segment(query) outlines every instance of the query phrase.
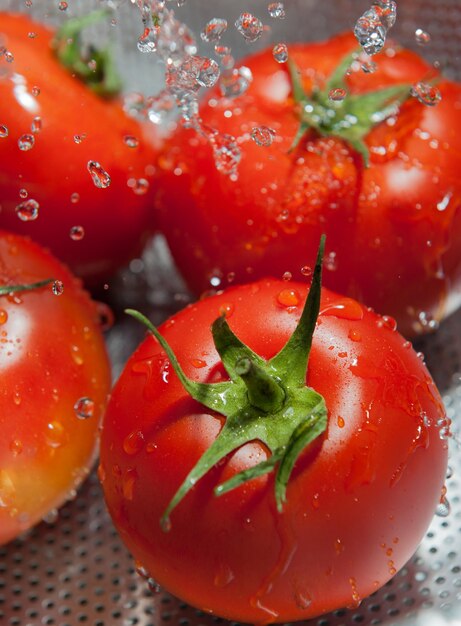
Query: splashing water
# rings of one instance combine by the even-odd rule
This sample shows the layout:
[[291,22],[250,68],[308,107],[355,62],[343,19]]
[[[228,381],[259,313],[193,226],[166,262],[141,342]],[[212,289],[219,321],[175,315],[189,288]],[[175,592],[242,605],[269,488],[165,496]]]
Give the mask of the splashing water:
[[376,0],[372,7],[363,14],[357,21],[354,29],[354,33],[360,45],[366,54],[371,55],[376,54],[382,50],[385,44],[388,30],[394,25],[396,20],[397,6],[395,0]]
[[423,104],[429,106],[435,106],[442,98],[440,91],[436,86],[426,83],[420,82],[412,86],[411,94],[419,100]]

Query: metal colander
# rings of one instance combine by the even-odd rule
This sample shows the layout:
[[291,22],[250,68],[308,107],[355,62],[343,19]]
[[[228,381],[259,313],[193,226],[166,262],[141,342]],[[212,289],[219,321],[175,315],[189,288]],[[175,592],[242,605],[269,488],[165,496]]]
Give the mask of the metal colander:
[[[135,570],[135,564],[120,540],[106,511],[97,477],[93,473],[74,499],[25,536],[0,548],[0,623],[6,626],[210,626],[229,622],[193,609],[142,578]],[[450,441],[450,471],[447,480],[449,506],[441,506],[416,554],[394,578],[355,609],[345,609],[305,622],[312,626],[351,626],[359,624],[370,626],[461,626],[461,453],[458,434],[461,409],[461,311],[444,322],[436,334],[418,341],[416,348],[425,354],[427,363],[442,393],[449,417],[453,420],[453,436]],[[461,0],[398,0],[399,15],[391,36],[438,62],[453,78],[461,78]],[[174,270],[162,240],[157,239],[140,260],[136,260],[113,281],[110,291],[119,295],[112,301],[117,311],[127,304],[148,311],[156,324],[187,302],[189,296]],[[285,0],[286,19],[273,24],[270,42],[320,38],[351,27],[371,2],[358,0]],[[135,43],[141,28],[138,12],[129,1],[114,2],[118,24],[106,34],[112,38],[128,88],[155,94],[163,71],[152,58],[138,53]],[[267,14],[267,2],[258,0],[189,0],[177,12],[197,33],[211,17],[230,15],[229,23],[244,9],[263,15]],[[106,336],[116,376],[144,332],[122,317]],[[0,0],[0,8],[26,11],[53,25],[64,17],[57,0],[34,0],[30,8],[21,1]],[[68,14],[77,14],[101,5],[97,0],[69,0]],[[415,31],[418,27],[430,33],[432,41],[421,50],[416,42]],[[243,54],[246,50],[241,45],[237,52]]]

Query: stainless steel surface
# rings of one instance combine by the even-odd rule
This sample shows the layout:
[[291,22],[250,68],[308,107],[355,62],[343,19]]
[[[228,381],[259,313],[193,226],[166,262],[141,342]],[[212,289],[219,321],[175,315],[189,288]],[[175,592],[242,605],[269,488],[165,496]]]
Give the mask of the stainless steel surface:
[[[153,585],[152,589],[135,571],[134,563],[122,544],[106,512],[97,477],[93,474],[73,501],[63,506],[53,523],[42,523],[26,536],[0,548],[0,622],[6,626],[135,626],[208,626],[228,623],[189,607]],[[453,436],[450,442],[450,463],[452,475],[447,481],[451,512],[445,517],[435,516],[432,525],[414,557],[388,584],[355,609],[346,609],[309,621],[311,626],[351,626],[359,624],[370,626],[461,626],[461,452],[459,442],[461,403],[461,311],[443,323],[438,333],[417,343],[442,392],[449,416],[453,421]],[[461,0],[398,0],[399,16],[391,36],[439,63],[453,76],[461,77]],[[113,291],[119,290],[118,307],[129,304],[154,313],[157,323],[188,300],[187,294],[160,240],[155,245],[147,250],[142,261],[131,265],[113,284]],[[372,3],[367,0],[284,0],[288,18],[283,21],[272,20],[271,42],[321,37],[353,26],[356,19]],[[117,23],[107,36],[113,39],[129,88],[155,93],[161,81],[162,69],[152,56],[139,54],[135,42],[142,28],[136,8],[127,0],[117,3]],[[189,0],[177,13],[197,31],[210,18],[232,13],[236,17],[243,8],[265,17],[268,2],[231,0]],[[142,334],[127,320],[120,319],[107,337],[116,375]],[[53,24],[63,18],[56,1],[34,0],[30,9],[21,1],[0,0],[0,8],[19,8]],[[75,14],[103,4],[94,0],[69,0],[68,14]],[[431,43],[422,48],[415,41],[416,28],[427,30],[432,36]],[[239,46],[239,53],[255,49]],[[236,34],[230,38],[237,44]]]

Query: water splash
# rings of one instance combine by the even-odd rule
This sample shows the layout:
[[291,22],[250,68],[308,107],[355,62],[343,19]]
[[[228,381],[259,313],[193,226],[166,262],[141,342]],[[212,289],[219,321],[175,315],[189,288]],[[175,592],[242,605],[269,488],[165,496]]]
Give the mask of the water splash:
[[395,24],[397,11],[397,6],[395,0],[376,0],[374,4],[358,19],[355,25],[354,33],[360,45],[366,54],[371,55],[379,53],[384,47],[388,31]]

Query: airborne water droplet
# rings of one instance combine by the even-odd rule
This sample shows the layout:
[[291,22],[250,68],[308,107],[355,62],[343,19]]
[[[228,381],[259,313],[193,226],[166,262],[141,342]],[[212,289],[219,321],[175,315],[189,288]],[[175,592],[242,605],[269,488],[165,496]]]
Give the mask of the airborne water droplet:
[[423,104],[429,106],[434,106],[440,102],[442,98],[440,91],[436,86],[424,82],[419,82],[412,86],[411,90],[411,95],[415,97]]
[[241,95],[247,91],[253,79],[252,73],[250,69],[244,66],[237,69],[233,69],[229,72],[222,75],[220,85],[221,94],[225,97],[236,97]]
[[3,125],[0,125],[0,138],[4,138],[8,137],[9,132],[7,126]]
[[23,134],[18,140],[18,146],[21,151],[27,151],[33,148],[35,141],[34,136],[31,134]]
[[330,91],[328,95],[329,99],[334,102],[342,102],[345,98],[347,95],[347,91],[343,88],[337,88],[330,90]]
[[273,2],[268,5],[268,9],[269,15],[273,18],[280,19],[284,19],[286,15],[284,5],[282,2]]
[[14,56],[10,51],[6,51],[4,54],[4,55],[6,62],[11,63],[14,61]]
[[136,195],[145,195],[149,188],[149,183],[146,179],[142,178],[138,179],[131,178],[127,182],[128,187],[130,187]]
[[55,280],[52,284],[52,293],[57,296],[59,296],[63,294],[64,290],[64,286],[63,282],[59,280]]
[[35,220],[38,216],[39,212],[39,203],[33,199],[29,199],[17,205],[15,210],[17,215],[21,220],[26,222]]
[[39,133],[42,129],[42,121],[40,117],[34,117],[31,124],[31,129],[32,133]]
[[74,241],[80,241],[83,239],[85,232],[83,227],[78,225],[71,227],[69,234],[70,238]]
[[420,28],[417,28],[415,32],[415,38],[417,43],[421,45],[425,45],[431,42],[431,37],[429,33]]
[[261,126],[257,127],[254,127],[251,132],[251,139],[259,146],[270,146],[273,142],[275,135],[275,131],[267,126]]
[[279,63],[285,63],[288,59],[288,49],[285,43],[277,43],[273,48],[272,53],[275,60]]
[[92,417],[94,414],[95,404],[93,400],[88,397],[83,397],[78,399],[74,405],[74,410],[78,419],[85,420]]
[[87,165],[87,169],[91,175],[93,182],[96,187],[104,189],[109,187],[111,183],[111,179],[109,175],[98,162],[94,161],[89,161]]
[[263,31],[263,25],[261,21],[249,12],[243,12],[235,22],[235,26],[237,29],[247,41],[252,42],[256,41],[261,35]]
[[218,18],[212,18],[206,25],[203,29],[200,34],[202,40],[206,42],[217,42],[221,37],[227,29],[228,24],[226,20]]

